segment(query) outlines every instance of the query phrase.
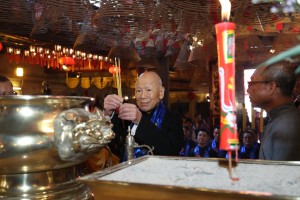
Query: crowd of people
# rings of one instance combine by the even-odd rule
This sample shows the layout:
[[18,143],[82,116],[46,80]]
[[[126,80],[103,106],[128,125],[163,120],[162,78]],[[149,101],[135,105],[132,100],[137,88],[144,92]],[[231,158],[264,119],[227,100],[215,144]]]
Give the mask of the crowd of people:
[[[183,122],[184,138],[184,145],[179,155],[181,156],[190,157],[216,158],[227,158],[228,156],[227,152],[219,148],[220,138],[220,128],[217,124],[211,131],[208,126],[204,119],[200,119],[201,123],[196,122],[200,120],[196,120],[192,123],[190,118],[184,118]],[[258,159],[259,155],[260,144],[258,137],[258,132],[254,129],[248,128],[248,129],[240,133],[242,139],[240,142],[240,147],[238,151],[238,158],[243,159]]]

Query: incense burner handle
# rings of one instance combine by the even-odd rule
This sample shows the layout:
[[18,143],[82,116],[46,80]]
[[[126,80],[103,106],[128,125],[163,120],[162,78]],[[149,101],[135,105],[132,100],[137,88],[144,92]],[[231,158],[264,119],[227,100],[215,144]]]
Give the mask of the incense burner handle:
[[88,157],[90,155],[95,153],[108,144],[115,136],[114,132],[111,129],[112,125],[109,120],[110,119],[105,118],[102,112],[96,109],[93,113],[80,108],[75,108],[63,112],[59,114],[56,118],[54,122],[54,143],[57,147],[60,158],[64,161],[72,161],[81,160]]

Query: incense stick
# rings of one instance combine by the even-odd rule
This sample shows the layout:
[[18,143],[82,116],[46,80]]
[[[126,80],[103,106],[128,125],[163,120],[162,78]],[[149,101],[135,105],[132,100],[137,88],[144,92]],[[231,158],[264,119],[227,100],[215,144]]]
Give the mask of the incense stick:
[[119,91],[118,95],[122,97],[122,84],[121,71],[120,62],[120,58],[118,58],[118,66],[119,80]]
[[[229,177],[230,177],[232,181],[239,181],[239,178],[238,177],[234,177],[233,175],[232,162],[232,153],[230,149],[228,152],[228,165]],[[236,159],[237,161],[237,157],[236,155]]]
[[118,95],[121,97],[122,97],[121,82],[120,65],[119,67],[120,63],[120,62],[119,58],[117,63],[117,59],[115,56],[115,63],[116,75],[117,91]]

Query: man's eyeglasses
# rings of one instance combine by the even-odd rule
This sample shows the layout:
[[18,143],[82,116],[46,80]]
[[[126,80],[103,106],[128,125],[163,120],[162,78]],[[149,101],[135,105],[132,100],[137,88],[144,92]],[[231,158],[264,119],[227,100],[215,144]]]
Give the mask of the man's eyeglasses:
[[273,81],[249,81],[248,83],[248,87],[250,87],[254,85],[255,84],[260,83],[264,83],[264,84],[272,82]]

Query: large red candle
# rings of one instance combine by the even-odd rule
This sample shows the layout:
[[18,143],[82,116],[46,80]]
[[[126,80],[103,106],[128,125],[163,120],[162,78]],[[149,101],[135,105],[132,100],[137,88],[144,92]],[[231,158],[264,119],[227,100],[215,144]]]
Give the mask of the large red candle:
[[220,149],[230,151],[238,149],[239,140],[238,139],[236,123],[236,117],[235,94],[235,36],[235,24],[230,22],[223,22],[215,25],[217,38],[218,63],[219,79],[221,112],[220,115]]

